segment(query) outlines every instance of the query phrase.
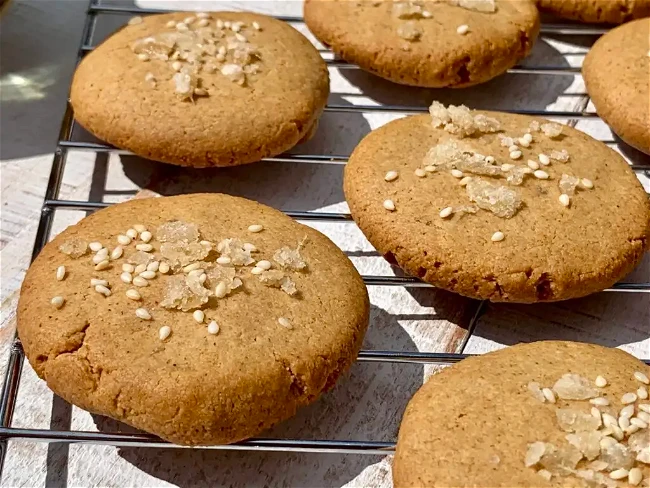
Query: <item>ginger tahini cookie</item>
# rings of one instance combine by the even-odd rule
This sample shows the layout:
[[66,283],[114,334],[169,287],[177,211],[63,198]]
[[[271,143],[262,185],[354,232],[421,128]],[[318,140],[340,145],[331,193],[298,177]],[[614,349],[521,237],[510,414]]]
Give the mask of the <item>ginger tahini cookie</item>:
[[650,475],[650,402],[648,395],[650,368],[642,362],[621,350],[581,343],[547,341],[514,346],[495,352],[467,359],[436,374],[418,391],[408,404],[401,424],[393,468],[395,488],[456,487],[604,487],[645,486]]
[[650,154],[650,19],[646,18],[628,23],[614,29],[600,38],[589,51],[584,61],[582,71],[587,90],[599,114],[624,141],[645,153]]
[[305,22],[314,35],[344,60],[358,65],[363,69],[397,83],[423,87],[463,87],[485,82],[504,72],[529,53],[539,30],[539,14],[533,2],[528,0],[446,0],[440,1],[306,0],[304,7]]
[[329,95],[329,78],[326,64],[312,44],[301,34],[286,23],[259,14],[240,12],[190,13],[186,12],[132,18],[128,25],[110,37],[84,58],[75,72],[71,90],[71,101],[77,120],[94,135],[118,147],[132,151],[140,156],[173,164],[196,167],[227,166],[249,163],[281,153],[312,135]]
[[542,12],[551,14],[561,18],[590,23],[600,23],[619,24],[634,19],[645,17],[650,15],[650,0],[537,0],[538,7]]
[[570,127],[521,115],[477,111],[433,102],[428,115],[412,116],[394,121],[368,134],[354,151],[345,170],[344,191],[353,219],[376,249],[408,273],[441,288],[474,298],[513,302],[546,302],[578,297],[607,288],[632,270],[644,255],[650,232],[650,207],[646,193],[625,160],[607,146]]
[[183,196],[144,199],[118,204],[89,216],[59,235],[43,249],[26,274],[18,307],[18,331],[30,364],[56,394],[81,408],[116,419],[179,444],[226,444],[247,438],[293,415],[299,407],[313,402],[334,383],[356,358],[368,323],[369,304],[365,285],[348,258],[325,236],[275,210],[252,201],[218,194],[198,194]]

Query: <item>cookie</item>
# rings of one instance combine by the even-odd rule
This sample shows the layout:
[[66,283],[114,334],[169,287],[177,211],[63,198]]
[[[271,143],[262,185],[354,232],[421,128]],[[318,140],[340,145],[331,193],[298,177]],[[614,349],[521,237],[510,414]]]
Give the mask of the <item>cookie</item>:
[[327,237],[273,209],[246,199],[217,194],[197,194],[135,200],[99,211],[64,231],[44,248],[27,272],[18,304],[18,331],[28,360],[38,374],[58,396],[88,411],[108,416],[178,444],[199,445],[228,443],[244,439],[294,415],[298,407],[311,403],[331,387],[356,358],[368,323],[369,301],[363,281],[347,257]]
[[579,21],[589,23],[602,23],[619,24],[634,19],[645,17],[650,15],[650,0],[537,0],[538,7],[542,12],[551,14],[561,18]]
[[70,97],[76,118],[82,126],[99,138],[146,158],[179,165],[197,167],[228,166],[249,163],[284,152],[312,134],[329,95],[329,78],[326,64],[312,44],[300,33],[284,22],[259,14],[240,12],[189,13],[185,12],[132,18],[128,25],[109,38],[84,58],[75,72]]
[[353,219],[376,249],[408,273],[441,288],[478,299],[526,303],[555,301],[583,296],[607,288],[630,272],[644,255],[650,232],[650,207],[646,193],[625,160],[607,146],[570,127],[522,115],[476,111],[434,102],[428,114],[398,119],[368,134],[353,151],[344,173],[344,191]]
[[543,487],[547,486],[580,487],[586,486],[609,487],[636,485],[650,476],[650,438],[647,427],[650,420],[650,401],[648,395],[650,367],[623,351],[589,344],[553,341],[518,345],[465,360],[433,376],[414,396],[407,406],[400,428],[393,468],[393,480],[396,488],[427,487]]
[[587,90],[599,114],[624,141],[649,155],[650,153],[650,18],[634,21],[614,29],[600,38],[586,55],[583,65],[582,72]]
[[358,65],[365,70],[397,83],[422,87],[466,87],[487,81],[504,72],[529,53],[539,32],[539,14],[533,2],[526,0],[491,0],[407,1],[305,0],[304,17],[308,27],[320,41],[329,46],[340,58]]

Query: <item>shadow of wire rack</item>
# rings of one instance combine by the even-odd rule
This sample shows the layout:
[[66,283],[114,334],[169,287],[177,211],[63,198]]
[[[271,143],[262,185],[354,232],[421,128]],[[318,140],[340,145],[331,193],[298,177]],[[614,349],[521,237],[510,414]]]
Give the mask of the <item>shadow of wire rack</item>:
[[[11,428],[25,354],[19,341],[16,337],[12,346],[0,399],[0,478],[4,465],[8,440],[107,445],[129,447],[155,447],[182,448],[147,434],[108,433],[84,431]],[[93,211],[110,205],[102,202],[60,200],[59,196],[68,150],[78,150],[122,154],[129,153],[104,144],[72,141],[71,137],[75,124],[72,109],[68,104],[62,123],[37,231],[32,258],[37,255],[49,239],[55,211],[78,210]],[[395,442],[333,440],[267,439],[252,439],[232,445],[201,447],[202,449],[245,450],[380,455],[390,454],[394,449]],[[358,361],[375,362],[393,362],[448,365],[464,359],[467,354],[362,350],[358,357]],[[79,59],[93,49],[93,37],[99,15],[144,15],[169,11],[106,5],[101,5],[99,0],[90,0],[78,55]],[[328,104],[325,111],[338,113],[345,112],[365,113],[372,112],[391,112],[403,114],[428,112],[426,107],[387,105],[348,105]],[[599,26],[568,24],[542,24],[541,34],[561,36],[591,36],[604,34],[607,29]],[[560,66],[514,66],[509,73],[567,76],[579,75],[580,68]],[[517,110],[512,112],[565,119],[573,126],[582,118],[597,118],[597,113],[585,109],[578,111]],[[265,160],[280,162],[325,162],[344,164],[349,157],[313,154],[287,154]],[[389,276],[363,276],[366,285],[383,286],[428,287],[431,286],[413,278]],[[287,215],[300,220],[339,222],[352,222],[349,214],[305,211],[285,211]],[[620,282],[606,292],[650,293],[650,282],[638,283],[626,283]],[[346,69],[358,69],[358,67],[337,59],[326,59],[329,68]],[[480,305],[470,322],[468,333],[460,350],[462,351],[484,307]],[[648,173],[648,165],[630,165],[634,171]],[[275,16],[288,22],[303,22],[300,17]],[[650,359],[643,360],[650,365]]]

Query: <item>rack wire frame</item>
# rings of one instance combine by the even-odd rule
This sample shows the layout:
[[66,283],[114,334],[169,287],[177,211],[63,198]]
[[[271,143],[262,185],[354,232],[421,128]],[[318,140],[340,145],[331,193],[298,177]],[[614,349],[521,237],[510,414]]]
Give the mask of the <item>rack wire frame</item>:
[[[17,335],[12,344],[0,398],[0,479],[3,471],[9,439],[49,443],[88,444],[129,447],[185,448],[164,441],[152,435],[64,430],[18,428],[11,427],[25,356]],[[75,210],[93,211],[111,205],[103,202],[62,200],[58,198],[68,154],[70,150],[120,154],[130,153],[101,143],[80,142],[71,140],[75,123],[72,109],[69,103],[62,121],[32,253],[32,261],[49,240],[55,212]],[[395,443],[377,441],[276,439],[256,438],[234,444],[200,447],[204,449],[273,451],[378,455],[387,455],[394,451]],[[466,358],[468,354],[363,350],[358,357],[358,361],[451,365]],[[145,15],[169,12],[164,10],[106,5],[101,5],[99,0],[89,0],[78,56],[78,60],[93,49],[92,42],[99,15]],[[427,108],[389,105],[344,105],[328,104],[325,111],[362,113],[375,112],[392,112],[407,114],[427,112]],[[607,27],[567,24],[542,24],[541,34],[564,36],[568,35],[591,36],[605,34]],[[346,164],[347,155],[284,154],[264,161],[286,162]],[[366,286],[431,287],[416,278],[394,276],[363,276]],[[598,118],[597,113],[584,110],[576,111],[517,110],[513,112],[546,117],[569,119],[569,125],[575,126],[579,119]],[[520,74],[548,74],[560,76],[574,76],[580,73],[579,68],[550,66],[516,66],[508,72]],[[299,220],[337,222],[353,222],[349,214],[305,211],[284,211],[288,215]],[[618,283],[605,291],[616,292],[650,293],[650,282],[638,283]],[[459,349],[463,351],[486,304],[482,301],[469,323],[468,332]],[[340,69],[358,69],[358,67],[337,59],[327,59],[329,51],[321,50],[329,67]],[[302,17],[286,16],[274,16],[281,20],[294,23],[303,21]],[[649,173],[648,165],[630,165],[634,171]],[[642,359],[649,365],[650,359]]]

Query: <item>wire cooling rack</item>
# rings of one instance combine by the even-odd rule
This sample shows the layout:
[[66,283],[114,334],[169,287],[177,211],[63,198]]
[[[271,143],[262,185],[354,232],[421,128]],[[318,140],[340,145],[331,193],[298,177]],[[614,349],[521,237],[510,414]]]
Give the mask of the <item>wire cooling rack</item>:
[[[16,336],[11,347],[7,370],[0,398],[0,478],[3,470],[8,440],[105,445],[128,447],[153,447],[182,448],[147,434],[115,433],[67,430],[11,428],[24,359],[24,353],[20,342]],[[61,126],[33,249],[32,260],[49,240],[55,212],[76,210],[93,211],[111,205],[103,202],[63,200],[59,198],[68,151],[91,151],[97,153],[131,154],[102,143],[73,141],[71,136],[75,125],[73,111],[68,104]],[[251,439],[237,444],[201,447],[205,449],[228,450],[254,450],[349,454],[386,455],[394,451],[395,442],[335,440],[269,439]],[[169,12],[161,10],[100,4],[100,0],[90,0],[78,55],[80,59],[94,48],[93,39],[99,16],[108,15],[142,15]],[[358,361],[373,362],[392,362],[448,365],[464,359],[467,354],[368,350],[361,350]],[[324,111],[337,113],[350,112],[357,113],[382,112],[407,114],[427,112],[427,107],[391,105],[354,105],[328,104]],[[567,24],[542,24],[541,34],[560,36],[591,36],[604,34],[608,29],[598,26]],[[516,110],[511,112],[551,118],[568,119],[568,124],[575,126],[579,120],[598,117],[595,112],[584,109],[576,111]],[[349,155],[285,154],[264,161],[345,164]],[[580,74],[580,68],[567,66],[514,66],[509,73],[536,75],[574,76]],[[365,275],[363,279],[367,286],[429,287],[430,285],[409,277]],[[336,222],[353,222],[349,214],[305,211],[285,211],[287,215],[300,220]],[[606,292],[650,293],[650,282],[636,283],[619,282]],[[329,67],[340,69],[359,69],[355,66],[334,58],[329,50],[320,50]],[[484,308],[485,301],[477,309],[468,326],[468,333],[460,349],[463,350]],[[302,17],[276,16],[280,20],[293,23],[302,22]],[[633,171],[649,173],[649,166],[631,164]],[[643,360],[650,365],[650,359]]]

